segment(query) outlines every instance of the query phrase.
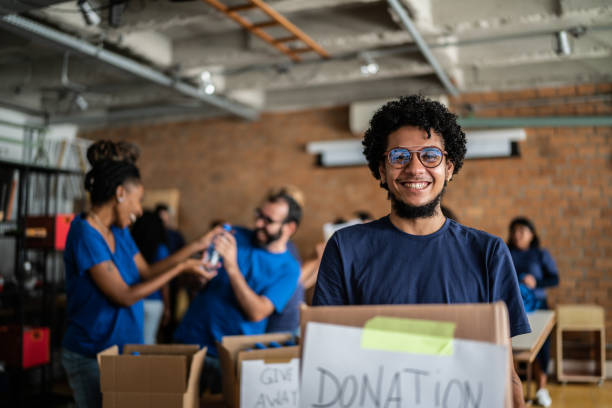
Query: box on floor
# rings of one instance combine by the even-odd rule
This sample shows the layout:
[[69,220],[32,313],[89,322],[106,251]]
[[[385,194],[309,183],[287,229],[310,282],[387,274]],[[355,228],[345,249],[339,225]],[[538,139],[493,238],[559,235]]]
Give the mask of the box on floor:
[[196,345],[126,345],[123,350],[123,354],[119,354],[118,346],[113,346],[99,353],[97,357],[100,370],[100,378],[103,403],[103,408],[199,408],[199,381],[204,359],[206,352],[206,348],[201,349]]

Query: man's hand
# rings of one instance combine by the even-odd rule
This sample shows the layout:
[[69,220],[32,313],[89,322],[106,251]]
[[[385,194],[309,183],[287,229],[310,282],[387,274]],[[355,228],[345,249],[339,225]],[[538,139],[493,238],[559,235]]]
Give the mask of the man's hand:
[[537,282],[534,276],[530,274],[526,274],[523,278],[522,281],[529,289],[533,289],[536,288]]
[[216,235],[220,233],[224,230],[222,226],[217,226],[193,242],[194,248],[193,248],[195,252],[204,250],[209,247]]
[[213,241],[215,248],[223,260],[224,266],[229,275],[235,271],[238,270],[237,257],[237,244],[235,238],[231,232],[226,231],[222,229],[215,237]]

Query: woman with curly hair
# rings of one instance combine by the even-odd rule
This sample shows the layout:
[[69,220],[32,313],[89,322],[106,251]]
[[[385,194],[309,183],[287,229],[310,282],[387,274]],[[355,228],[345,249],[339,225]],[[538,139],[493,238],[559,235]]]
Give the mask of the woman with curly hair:
[[187,259],[193,254],[207,247],[212,239],[212,232],[162,261],[151,265],[142,257],[127,228],[142,214],[141,201],[144,191],[139,172],[134,162],[138,156],[138,150],[129,144],[100,141],[89,147],[87,156],[92,168],[85,176],[85,188],[90,194],[91,210],[75,217],[69,229],[64,255],[66,275],[67,315],[67,328],[63,339],[62,361],[78,408],[101,407],[100,383],[96,354],[109,346],[143,342],[143,299],[183,272],[195,273],[203,279],[210,279],[216,275],[203,269],[199,260]]

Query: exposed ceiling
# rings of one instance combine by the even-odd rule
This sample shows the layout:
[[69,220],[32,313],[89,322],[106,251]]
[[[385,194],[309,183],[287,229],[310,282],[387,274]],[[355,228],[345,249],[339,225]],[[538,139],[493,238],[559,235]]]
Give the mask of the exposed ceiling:
[[[416,92],[434,96],[451,92],[421,51],[392,3],[400,5],[458,92],[500,90],[612,81],[612,0],[388,0],[270,0],[266,2],[316,42],[331,56],[325,59],[313,52],[300,54],[304,61],[296,62],[252,34],[204,1],[132,0],[89,0],[101,18],[100,25],[87,25],[75,0],[61,3],[51,0],[8,0],[0,3],[0,105],[44,115],[52,123],[106,124],[124,120],[181,115],[216,116],[232,113],[251,119],[260,112],[346,104],[355,101],[386,98]],[[240,11],[240,15],[255,23],[270,20],[260,9]],[[109,26],[108,13],[116,2],[123,8],[117,28]],[[286,37],[288,33],[279,26],[264,29],[271,37]],[[564,32],[570,48],[561,53],[559,32]],[[377,63],[377,73],[362,73],[362,65]],[[250,0],[222,0],[226,6],[242,5]],[[133,70],[110,65],[118,58]],[[204,85],[215,85],[215,94],[206,94]],[[62,45],[56,38],[59,32],[69,35]],[[211,72],[210,80],[201,81],[202,71]],[[286,42],[289,48],[300,48],[303,44]],[[148,78],[133,74],[148,69]],[[51,38],[40,26],[55,34]],[[83,51],[84,43],[91,51]]]

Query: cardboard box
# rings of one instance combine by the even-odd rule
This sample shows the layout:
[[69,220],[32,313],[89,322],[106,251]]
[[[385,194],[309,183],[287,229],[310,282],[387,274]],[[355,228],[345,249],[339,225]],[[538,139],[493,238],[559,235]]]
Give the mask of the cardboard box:
[[22,329],[16,325],[10,325],[8,326],[0,326],[0,360],[5,362],[9,366],[15,367],[28,368],[49,363],[50,359],[50,352],[49,348],[50,340],[50,332],[48,327],[23,327]]
[[290,333],[272,333],[261,335],[227,336],[223,337],[222,342],[217,344],[222,372],[222,383],[224,399],[227,406],[234,408],[240,407],[240,401],[241,367],[242,361],[251,360],[263,360],[267,363],[284,363],[289,361],[294,358],[299,358],[299,346],[293,346],[246,351],[253,347],[257,342],[266,343],[275,341],[281,344],[293,338]]
[[[302,345],[307,340],[308,334],[306,327],[307,322],[317,322],[359,327],[363,327],[368,320],[376,316],[394,317],[433,320],[451,322],[456,322],[455,338],[488,342],[508,347],[509,366],[512,371],[511,357],[512,359],[507,309],[503,302],[497,302],[493,304],[459,304],[443,305],[433,304],[411,305],[375,305],[353,306],[328,306],[310,307],[303,305],[301,311],[301,331],[303,339]],[[504,406],[508,408],[512,407],[511,376],[509,376],[506,388],[505,402]]]
[[[119,354],[118,347],[113,346],[99,353],[97,357],[100,370],[101,389],[103,396],[103,408],[199,408],[199,384],[206,348],[201,349],[196,345],[125,345],[123,354]],[[133,351],[140,355],[132,355]]]

